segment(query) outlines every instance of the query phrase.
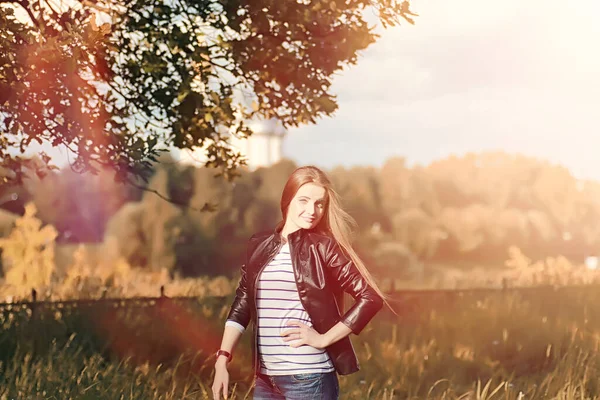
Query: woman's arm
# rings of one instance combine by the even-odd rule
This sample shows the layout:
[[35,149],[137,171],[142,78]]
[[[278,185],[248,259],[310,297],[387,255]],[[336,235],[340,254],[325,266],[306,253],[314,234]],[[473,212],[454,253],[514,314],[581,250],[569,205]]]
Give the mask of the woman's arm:
[[[222,355],[217,358],[215,365],[215,374],[213,384],[212,386],[213,398],[219,400],[222,392],[224,399],[228,399],[229,374],[227,367],[228,359]],[[236,327],[226,325],[224,331],[220,349],[229,352],[231,355],[242,334],[242,331]]]
[[251,317],[251,312],[249,295],[247,285],[246,263],[241,268],[241,278],[236,291],[236,295],[227,317],[227,319],[236,322],[244,328],[248,327]]
[[368,283],[364,278],[352,260],[342,249],[333,238],[327,249],[326,258],[326,267],[332,277],[343,291],[350,294],[354,298],[355,302],[352,306],[341,318],[340,322],[347,326],[354,334],[358,335],[383,306],[383,299],[379,295]]
[[284,342],[291,342],[290,347],[298,347],[306,344],[320,349],[325,348],[347,336],[351,333],[359,334],[368,323],[383,306],[383,300],[373,288],[369,285],[353,262],[342,250],[334,239],[327,248],[326,263],[329,273],[342,290],[350,294],[355,300],[354,304],[333,327],[322,335],[313,328],[303,323],[296,321],[286,323],[291,328],[281,332]]
[[[246,263],[241,268],[241,278],[236,291],[236,295],[228,315],[224,330],[220,349],[232,354],[250,320],[250,312],[246,274]],[[212,390],[214,399],[220,399],[221,391],[224,398],[228,399],[229,374],[227,367],[229,360],[224,355],[220,355],[215,362],[215,372]]]
[[[251,311],[250,302],[247,284],[247,268],[250,252],[250,244],[251,238],[247,246],[246,263],[241,266],[241,277],[236,292],[234,300],[227,317],[227,321],[225,326],[220,349],[228,352],[232,354],[251,318]],[[214,399],[220,399],[221,390],[225,399],[228,399],[229,374],[227,369],[228,359],[224,355],[220,355],[215,362],[215,374],[212,389]]]
[[[226,325],[224,331],[220,348],[220,350],[224,350],[232,354],[234,350],[242,335],[243,331],[235,327]],[[216,365],[226,365],[227,358],[221,354],[216,361]]]
[[353,331],[349,327],[340,321],[326,332],[323,336],[324,346],[325,347],[329,346],[334,343],[349,335]]

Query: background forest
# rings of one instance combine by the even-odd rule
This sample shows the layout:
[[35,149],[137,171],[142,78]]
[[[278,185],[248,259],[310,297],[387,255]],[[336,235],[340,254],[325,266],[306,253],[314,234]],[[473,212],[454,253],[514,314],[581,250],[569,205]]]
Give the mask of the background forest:
[[[575,179],[566,168],[536,159],[499,152],[490,152],[443,159],[426,166],[407,166],[403,158],[388,159],[382,167],[336,168],[328,171],[348,210],[357,222],[355,246],[387,290],[410,287],[499,286],[503,281],[515,286],[539,283],[589,282],[595,279],[595,259],[600,243],[600,183]],[[234,281],[244,254],[246,240],[255,232],[271,229],[280,220],[279,199],[284,182],[297,165],[286,159],[273,166],[252,171],[242,170],[240,177],[231,182],[214,177],[214,170],[179,164],[165,157],[156,165],[145,191],[115,182],[107,171],[92,175],[63,170],[39,180],[28,179],[22,186],[4,188],[1,221],[5,293],[11,296],[30,291],[31,287],[49,287],[69,276],[80,276],[82,268],[99,278],[96,292],[113,284],[118,271],[132,271],[162,282],[193,282],[194,278],[223,276]],[[31,260],[19,263],[23,250],[39,258],[47,273],[36,276],[32,275]],[[30,223],[21,223],[22,234],[8,236],[20,215],[27,209]]]

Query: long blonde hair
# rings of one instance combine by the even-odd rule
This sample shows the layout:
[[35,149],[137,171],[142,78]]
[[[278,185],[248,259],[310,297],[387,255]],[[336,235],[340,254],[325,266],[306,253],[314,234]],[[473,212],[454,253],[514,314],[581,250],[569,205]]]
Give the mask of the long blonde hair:
[[[280,231],[283,227],[287,218],[287,211],[292,200],[301,186],[308,183],[313,183],[323,187],[326,191],[326,205],[324,215],[318,224],[314,229],[320,231],[330,233],[340,246],[353,262],[363,277],[367,282],[382,298],[385,304],[394,312],[388,301],[389,296],[383,293],[363,262],[353,248],[351,244],[351,239],[353,230],[357,225],[355,220],[342,208],[339,196],[333,188],[331,182],[325,173],[315,166],[304,166],[298,168],[291,174],[286,183],[282,193],[280,205],[283,218],[276,229]],[[343,300],[342,296],[339,300]]]

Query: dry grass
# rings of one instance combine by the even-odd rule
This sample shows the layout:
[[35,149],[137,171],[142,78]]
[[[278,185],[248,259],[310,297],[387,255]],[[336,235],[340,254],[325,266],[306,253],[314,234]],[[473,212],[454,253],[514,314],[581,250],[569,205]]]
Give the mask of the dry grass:
[[[359,373],[340,377],[342,399],[390,399],[507,400],[540,399],[572,400],[597,399],[600,395],[600,294],[592,287],[567,288],[562,285],[599,283],[600,272],[586,269],[560,257],[533,262],[514,247],[505,266],[492,277],[488,274],[448,275],[437,283],[437,287],[496,286],[504,279],[519,286],[545,284],[549,287],[519,292],[471,292],[405,296],[396,302],[399,318],[388,312],[381,312],[361,335],[353,339],[362,368]],[[75,252],[71,266],[65,271],[56,271],[51,266],[46,235],[34,241],[24,237],[42,230],[33,217],[21,227],[28,231],[27,235],[16,234],[2,243],[18,254],[21,248],[30,258],[14,259],[9,281],[0,286],[4,300],[11,301],[28,298],[31,288],[31,260],[51,272],[37,288],[40,299],[157,296],[159,287],[164,285],[168,296],[195,296],[188,302],[168,302],[147,308],[105,307],[54,309],[32,314],[28,308],[5,308],[0,315],[0,399],[208,399],[212,368],[211,354],[218,345],[237,279],[218,278],[174,279],[165,271],[147,271],[135,268],[118,259],[92,257],[84,246]],[[253,374],[249,369],[249,337],[247,333],[239,349],[232,369],[233,399],[249,398]],[[386,283],[401,288],[402,282]]]
[[[343,399],[535,399],[596,399],[600,394],[600,294],[593,290],[547,289],[521,293],[471,294],[405,298],[399,305],[400,318],[383,311],[354,342],[362,368],[358,373],[340,377]],[[120,310],[112,315],[112,320],[103,319],[99,329],[85,323],[91,314],[97,319],[100,314],[97,310],[88,314],[76,309],[41,317],[33,323],[25,314],[2,320],[3,329],[0,335],[0,398],[47,398],[144,399],[208,398],[208,389],[212,380],[212,360],[207,356],[217,344],[231,296],[223,299],[203,300],[174,306],[161,313]],[[249,368],[249,335],[245,335],[233,366],[232,381],[235,385],[235,398],[242,399],[249,395],[252,374]],[[43,330],[46,339],[38,342]]]

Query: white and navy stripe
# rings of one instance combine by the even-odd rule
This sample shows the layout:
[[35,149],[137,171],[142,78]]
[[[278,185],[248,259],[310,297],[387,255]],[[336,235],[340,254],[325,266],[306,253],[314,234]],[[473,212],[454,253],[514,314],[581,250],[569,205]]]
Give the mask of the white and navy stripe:
[[[280,334],[287,329],[294,328],[285,326],[288,321],[299,321],[312,327],[311,319],[301,304],[294,277],[290,254],[289,245],[285,244],[271,262],[263,269],[258,282],[256,303],[257,307],[258,351],[260,358],[260,372],[267,375],[286,375],[304,373],[329,372],[334,371],[334,367],[326,351],[317,349],[311,346],[305,345],[295,348],[291,347],[289,342],[284,342]],[[243,327],[233,321],[227,321],[226,325],[235,326],[243,332]]]

